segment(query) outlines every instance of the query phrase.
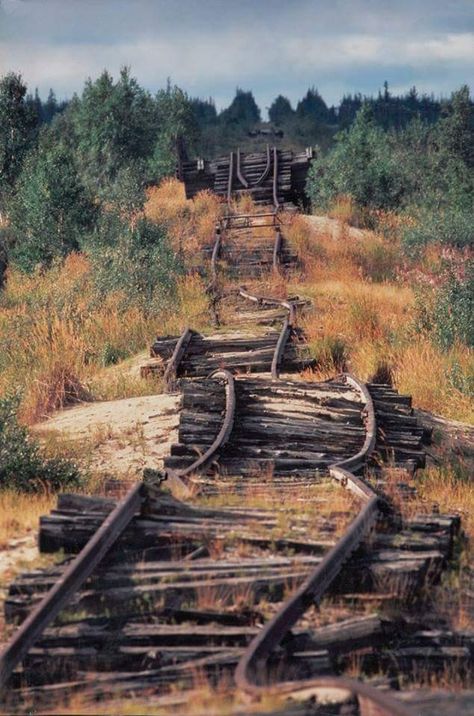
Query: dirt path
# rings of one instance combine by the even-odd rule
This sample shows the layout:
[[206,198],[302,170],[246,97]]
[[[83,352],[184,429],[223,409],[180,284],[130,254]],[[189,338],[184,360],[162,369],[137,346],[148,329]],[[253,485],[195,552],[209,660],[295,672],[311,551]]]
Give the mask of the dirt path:
[[152,395],[111,401],[88,403],[59,412],[46,421],[35,426],[35,432],[46,439],[63,438],[71,442],[71,446],[74,451],[74,443],[84,447],[89,470],[95,473],[106,473],[118,479],[125,476],[129,478],[140,475],[144,467],[161,468],[164,456],[168,454],[171,443],[176,440],[176,433],[179,417],[178,411],[180,399],[179,395]]

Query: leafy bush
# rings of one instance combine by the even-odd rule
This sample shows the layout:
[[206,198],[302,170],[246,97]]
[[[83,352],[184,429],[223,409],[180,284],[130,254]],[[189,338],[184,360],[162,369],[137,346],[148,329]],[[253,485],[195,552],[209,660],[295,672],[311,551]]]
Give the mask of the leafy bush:
[[474,263],[471,259],[462,269],[456,269],[452,265],[448,268],[440,286],[432,288],[418,289],[416,299],[416,330],[433,336],[438,344],[444,348],[449,348],[457,342],[461,342],[470,347],[474,347]]
[[408,251],[415,252],[430,242],[461,247],[466,247],[474,245],[474,230],[472,220],[472,211],[464,210],[454,207],[441,212],[422,212],[415,226],[408,226],[403,233],[403,242]]
[[[352,126],[336,136],[336,144],[330,152],[314,161],[308,177],[307,191],[314,208],[328,210],[336,202],[344,200],[350,210],[347,220],[353,221],[356,216],[368,228],[376,228],[381,211],[401,210],[408,226],[403,232],[404,244],[411,251],[432,242],[466,247],[474,244],[471,218],[474,201],[474,111],[467,86],[452,94],[451,101],[445,104],[441,118],[434,126],[416,119],[401,131],[385,131],[375,123],[370,107],[367,103],[362,106]],[[358,212],[352,209],[351,202],[355,202]]]
[[353,198],[358,204],[375,209],[383,208],[388,209],[399,205],[404,190],[403,179],[384,131],[374,123],[368,105],[363,105],[352,127],[336,136],[336,145],[330,153],[315,160],[310,171],[307,186],[307,192],[314,206],[326,209],[337,196],[344,195]]
[[449,347],[456,341],[460,341],[473,348],[474,346],[474,263],[471,261],[467,266],[464,274],[460,276],[451,271],[446,282],[436,293],[434,303],[433,326],[437,339],[443,347]]
[[79,248],[83,237],[92,227],[96,212],[94,205],[81,182],[70,151],[61,144],[50,145],[47,136],[38,149],[27,157],[18,184],[16,193],[10,204],[10,219],[14,240],[10,255],[13,262],[24,271],[31,271],[37,266],[49,266],[55,258],[62,257]]
[[180,272],[180,263],[170,248],[164,228],[144,218],[139,218],[131,224],[123,219],[117,214],[112,212],[103,216],[98,229],[89,246],[94,275],[94,282],[101,297],[117,292],[123,296],[124,307],[137,307],[147,315],[155,311],[160,312],[166,304],[170,304],[173,300],[176,279]]
[[18,395],[11,395],[0,399],[0,487],[11,488],[26,492],[33,492],[54,490],[79,485],[81,481],[79,469],[73,462],[59,457],[48,458],[43,455],[39,445],[29,434],[27,428],[19,424],[17,417],[17,412],[20,400]]

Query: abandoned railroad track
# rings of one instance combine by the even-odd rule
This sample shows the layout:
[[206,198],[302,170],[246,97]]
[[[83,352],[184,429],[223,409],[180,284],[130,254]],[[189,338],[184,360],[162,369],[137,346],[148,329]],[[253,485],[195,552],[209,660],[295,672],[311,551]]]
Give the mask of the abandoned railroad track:
[[[391,385],[361,382],[349,373],[315,383],[298,317],[307,305],[305,299],[268,297],[240,284],[298,268],[298,258],[286,244],[278,211],[266,209],[254,215],[227,215],[217,225],[213,245],[205,252],[219,319],[215,332],[204,335],[187,328],[180,336],[157,336],[141,375],[161,372],[166,390],[179,390],[182,398],[178,438],[165,461],[165,472],[147,471],[142,485],[133,485],[121,500],[85,495],[59,495],[57,508],[40,520],[39,547],[45,553],[66,553],[66,559],[52,567],[23,573],[12,583],[4,606],[7,623],[19,625],[0,657],[0,679],[9,709],[50,709],[75,697],[84,705],[141,697],[163,710],[184,709],[198,689],[209,688],[217,694],[236,690],[255,700],[271,697],[275,703],[259,713],[405,716],[432,712],[432,699],[413,690],[417,675],[427,682],[448,671],[468,678],[474,647],[473,635],[455,632],[423,608],[424,600],[452,557],[461,524],[456,516],[402,509],[414,501],[413,474],[423,465],[430,434],[415,421],[409,396],[399,395]],[[263,166],[236,155],[217,168],[216,181],[223,193],[225,168],[230,193],[235,170],[242,185],[254,175],[263,195],[279,157],[269,152]],[[450,713],[447,702],[438,713]],[[238,713],[254,711],[250,704]]]

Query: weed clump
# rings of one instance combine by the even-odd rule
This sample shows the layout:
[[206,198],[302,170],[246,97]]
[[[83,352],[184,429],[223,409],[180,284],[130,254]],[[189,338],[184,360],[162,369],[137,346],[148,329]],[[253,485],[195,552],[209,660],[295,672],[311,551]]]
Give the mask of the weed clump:
[[0,398],[0,487],[31,493],[56,491],[66,487],[76,487],[81,484],[81,475],[79,469],[75,463],[60,457],[48,457],[44,455],[38,442],[31,437],[26,427],[21,425],[18,420],[17,415],[20,399],[18,393]]

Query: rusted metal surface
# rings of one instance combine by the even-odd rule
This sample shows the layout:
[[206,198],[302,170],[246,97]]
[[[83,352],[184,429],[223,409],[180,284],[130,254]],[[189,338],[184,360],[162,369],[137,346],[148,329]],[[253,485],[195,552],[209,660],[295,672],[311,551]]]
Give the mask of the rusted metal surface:
[[278,208],[280,204],[278,194],[278,151],[275,146],[273,149],[273,202],[275,207]]
[[237,170],[236,168],[237,177],[241,183],[244,188],[248,188],[249,185],[243,173],[241,165],[241,152],[239,147],[237,150]]
[[191,340],[194,334],[193,330],[186,328],[183,332],[178,341],[173,352],[173,354],[168,364],[164,374],[164,382],[168,393],[174,389],[180,362],[183,358]]
[[233,180],[234,162],[234,153],[230,151],[229,160],[229,170],[228,174],[227,195],[227,203],[230,204],[232,197]]
[[275,350],[272,361],[271,370],[272,379],[277,380],[279,376],[279,370],[284,352],[286,346],[291,334],[291,325],[288,317],[286,318],[282,327]]
[[[366,426],[366,436],[362,447],[356,455],[330,466],[330,474],[356,493],[363,500],[363,505],[357,517],[334,547],[326,554],[321,563],[295,593],[284,604],[253,640],[240,661],[235,672],[235,680],[238,688],[254,696],[260,696],[270,690],[256,682],[265,663],[295,624],[312,604],[318,604],[346,561],[373,527],[379,514],[379,497],[361,480],[353,475],[351,471],[359,469],[368,458],[375,445],[376,435],[376,423],[374,405],[366,386],[352,376],[344,375],[345,381],[359,391],[365,403]],[[280,694],[324,690],[334,688],[348,691],[358,697],[362,716],[413,716],[413,712],[390,695],[356,681],[340,677],[327,677],[300,682],[283,682],[272,688]]]
[[211,374],[210,378],[222,379],[225,381],[226,403],[224,419],[218,434],[208,450],[187,468],[176,473],[173,475],[185,484],[190,475],[198,472],[208,466],[211,461],[216,458],[220,449],[225,445],[229,438],[233,429],[236,406],[236,402],[234,378],[230,372],[226,370],[218,370]]
[[211,257],[211,271],[212,279],[214,283],[217,281],[217,263],[219,256],[221,248],[222,242],[222,235],[220,226],[218,225],[215,231],[215,241]]
[[275,240],[273,252],[273,268],[276,272],[279,268],[280,264],[280,255],[281,251],[282,239],[280,228],[276,226],[275,233]]
[[282,306],[288,310],[288,314],[289,325],[293,326],[296,320],[296,314],[297,306],[305,305],[307,302],[303,300],[292,300],[280,299],[269,297],[259,296],[252,294],[244,287],[240,287],[239,291],[239,295],[244,298],[258,304],[265,305]]
[[264,170],[260,176],[255,180],[254,186],[260,186],[267,178],[270,172],[271,166],[271,152],[270,147],[267,143],[266,152],[266,166]]
[[106,518],[101,526],[69,566],[64,573],[20,627],[0,655],[0,689],[4,688],[13,671],[47,626],[51,623],[97,566],[140,508],[143,498],[143,483],[136,483]]

